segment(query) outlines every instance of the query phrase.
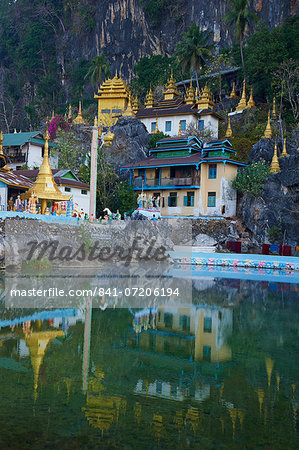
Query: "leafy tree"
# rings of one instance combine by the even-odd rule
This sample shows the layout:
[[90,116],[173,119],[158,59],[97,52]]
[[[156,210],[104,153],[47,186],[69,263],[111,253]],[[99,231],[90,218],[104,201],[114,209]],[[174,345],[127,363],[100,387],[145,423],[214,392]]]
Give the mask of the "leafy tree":
[[110,68],[108,63],[107,62],[103,51],[102,51],[99,56],[94,57],[92,60],[92,64],[89,69],[85,76],[85,79],[90,77],[91,79],[92,84],[97,86],[101,80],[102,78],[102,74],[105,78],[106,77],[110,75]]
[[256,15],[249,10],[250,0],[230,0],[230,9],[226,15],[225,14],[224,19],[228,24],[230,26],[235,26],[235,37],[239,43],[240,48],[240,52],[243,70],[244,75],[245,73],[245,68],[243,52],[243,43],[246,30],[249,25],[250,19],[256,20]]
[[58,146],[50,150],[53,155],[57,155],[59,159],[58,162],[58,168],[60,169],[71,168],[76,175],[78,173],[82,164],[86,157],[87,150],[83,148],[81,142],[72,130],[60,130],[57,135],[58,136],[54,143]]
[[82,58],[81,58],[77,66],[73,69],[71,73],[72,91],[73,95],[78,98],[81,98],[83,93],[84,85],[87,82],[88,74],[90,70],[90,64],[86,59]]
[[264,161],[255,162],[243,169],[239,171],[236,177],[232,183],[233,188],[240,191],[244,194],[248,194],[252,196],[257,196],[261,194],[264,181],[267,179],[270,174],[270,168],[268,164]]
[[211,50],[208,44],[209,35],[200,30],[200,27],[194,23],[194,24],[190,26],[187,32],[183,33],[183,40],[178,43],[176,49],[175,54],[184,71],[187,69],[191,73],[195,71],[196,81],[198,90],[199,90],[198,73],[201,68],[205,65],[207,60],[211,54]]
[[294,120],[297,121],[299,116],[299,65],[294,59],[290,59],[283,62],[279,65],[277,70],[274,76],[274,83],[281,98],[285,100],[287,105],[291,108]]
[[169,135],[162,133],[164,132],[159,131],[158,133],[154,134],[152,134],[149,140],[148,144],[148,148],[151,149],[152,149],[156,147],[157,140],[158,141],[164,138],[169,137]]

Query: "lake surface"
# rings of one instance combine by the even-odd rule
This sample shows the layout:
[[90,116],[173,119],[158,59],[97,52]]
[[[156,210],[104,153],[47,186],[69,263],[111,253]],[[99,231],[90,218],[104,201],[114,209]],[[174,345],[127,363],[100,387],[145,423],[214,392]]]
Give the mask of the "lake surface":
[[8,305],[3,295],[0,305],[0,428],[0,448],[37,449],[187,449],[293,449],[298,448],[299,386],[299,305],[298,284],[265,280],[261,281],[238,278],[205,276],[201,278],[191,274],[191,297],[148,299],[141,304],[109,303],[102,300],[95,306],[88,297],[77,299],[76,305],[35,308]]

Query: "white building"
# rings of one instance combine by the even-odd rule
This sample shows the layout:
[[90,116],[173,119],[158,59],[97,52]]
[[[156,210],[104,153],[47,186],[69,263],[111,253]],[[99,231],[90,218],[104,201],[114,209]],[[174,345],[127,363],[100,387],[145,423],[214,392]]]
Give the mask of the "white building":
[[136,117],[140,119],[149,133],[163,132],[171,137],[184,135],[189,125],[192,125],[199,130],[209,130],[211,133],[211,137],[217,139],[218,135],[219,121],[223,119],[213,111],[214,104],[211,93],[207,86],[198,94],[191,85],[188,90],[186,97],[182,98],[179,93],[175,84],[175,80],[171,77],[166,86],[163,100],[156,103],[151,89],[146,98],[145,107],[141,109],[136,113]]
[[[3,134],[4,140],[3,145],[4,153],[7,158],[7,163],[9,167],[15,170],[21,169],[22,166],[26,165],[30,169],[34,169],[39,168],[43,160],[44,145],[45,143],[42,133],[38,131],[33,132],[26,132]],[[55,144],[49,142],[49,150],[50,154],[49,161],[53,169],[57,168],[58,164],[58,156],[51,156],[51,149],[56,148]]]

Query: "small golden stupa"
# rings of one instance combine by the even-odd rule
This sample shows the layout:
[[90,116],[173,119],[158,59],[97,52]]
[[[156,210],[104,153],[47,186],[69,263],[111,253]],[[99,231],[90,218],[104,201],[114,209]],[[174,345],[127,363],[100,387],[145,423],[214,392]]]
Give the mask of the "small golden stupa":
[[132,98],[131,94],[130,94],[127,108],[125,112],[124,111],[123,116],[128,117],[135,117],[135,114],[132,107]]
[[158,124],[158,120],[156,117],[156,121],[155,128],[152,132],[152,134],[156,134],[159,133]]
[[89,125],[87,121],[83,118],[82,111],[81,101],[79,101],[79,109],[77,117],[73,120],[73,124],[82,124]]
[[270,387],[271,383],[271,378],[274,365],[274,361],[270,358],[266,357],[265,360],[266,369],[267,373],[268,381],[268,387]]
[[180,120],[179,125],[178,137],[181,137],[182,136],[181,129],[181,122]]
[[206,83],[204,88],[199,95],[199,100],[198,98],[197,105],[198,109],[202,110],[207,109],[212,109],[214,105],[212,94]]
[[109,126],[109,129],[107,133],[105,134],[103,140],[104,138],[104,146],[111,146],[113,141],[115,137],[114,133],[111,132],[111,128]]
[[274,97],[273,100],[273,104],[272,115],[272,119],[276,120],[277,118],[276,103],[276,97]]
[[267,124],[264,135],[263,134],[262,138],[271,139],[272,137],[272,132],[270,120],[270,110],[268,114],[268,119]]
[[277,153],[277,142],[275,142],[274,154],[271,162],[270,169],[270,173],[274,174],[280,171],[280,168]]
[[150,89],[146,96],[145,103],[145,107],[148,108],[152,108],[154,106],[155,98],[154,100],[154,95],[152,89],[152,88],[150,85]]
[[247,108],[256,108],[256,107],[253,97],[253,89],[251,86],[251,91],[249,100],[247,104]]
[[171,71],[171,76],[165,86],[164,96],[164,100],[172,100],[177,96],[179,95],[177,87],[175,83],[176,83],[175,79],[173,77],[173,71]]
[[1,163],[4,164],[1,168],[0,170],[3,172],[11,172],[11,167],[10,169],[7,165],[7,161],[5,155],[4,156],[3,145],[4,139],[2,131],[1,130],[0,137],[0,158],[3,162]]
[[187,90],[185,99],[185,103],[188,104],[194,104],[195,102],[195,90],[193,86],[192,85],[192,81],[191,84],[189,88]]
[[235,86],[235,82],[233,82],[233,85],[232,90],[230,94],[229,98],[239,98],[237,94],[236,93]]
[[284,138],[284,141],[283,150],[280,156],[280,157],[284,157],[288,156],[288,154],[286,148],[286,138]]
[[247,108],[246,91],[246,82],[244,78],[243,83],[243,87],[242,96],[236,108],[236,111],[242,111]]
[[22,200],[31,198],[32,194],[40,200],[41,200],[41,214],[45,214],[48,200],[53,201],[67,201],[70,199],[70,195],[63,195],[59,189],[54,179],[51,167],[49,161],[49,133],[47,129],[44,136],[45,140],[44,153],[43,161],[40,167],[38,175],[32,187],[27,191],[20,196]]
[[231,123],[230,116],[228,116],[228,124],[225,136],[226,137],[228,138],[232,136],[233,133],[232,132]]
[[140,107],[139,99],[138,98],[136,94],[136,97],[133,99],[132,104],[132,109],[135,114],[137,113]]

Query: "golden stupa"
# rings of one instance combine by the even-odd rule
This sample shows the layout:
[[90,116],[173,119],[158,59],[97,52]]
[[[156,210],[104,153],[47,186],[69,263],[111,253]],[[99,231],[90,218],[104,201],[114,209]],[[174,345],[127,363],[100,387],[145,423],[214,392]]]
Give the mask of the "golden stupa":
[[140,105],[139,100],[137,95],[133,98],[132,105],[132,109],[135,114],[137,113],[140,107]]
[[256,108],[256,107],[253,97],[253,88],[251,87],[250,97],[248,102],[247,104],[247,108]]
[[79,108],[77,117],[73,120],[73,124],[80,124],[89,125],[87,121],[83,118],[82,111],[81,101],[79,101]]
[[110,127],[109,128],[109,129],[107,133],[105,134],[103,140],[104,138],[104,146],[111,146],[113,141],[115,137],[114,133],[112,133]]
[[243,89],[241,98],[236,108],[236,111],[242,111],[247,108],[246,91],[246,82],[244,78],[243,83]]
[[203,110],[208,109],[212,109],[214,105],[212,94],[206,83],[204,89],[199,93],[199,97],[197,103],[197,105],[198,109]]
[[154,100],[154,95],[152,89],[152,88],[150,85],[150,89],[146,96],[145,103],[145,107],[148,108],[152,108],[154,106],[155,98]]
[[272,137],[272,132],[270,120],[270,110],[268,114],[268,119],[267,124],[264,135],[263,134],[262,138],[271,139]]
[[171,76],[165,86],[164,96],[164,100],[173,100],[175,97],[179,95],[177,87],[175,83],[177,83],[176,82],[173,77],[173,73],[171,70]]
[[4,139],[3,134],[1,130],[0,137],[0,160],[2,160],[3,167],[0,168],[0,171],[5,172],[11,172],[11,167],[10,169],[7,165],[7,160],[4,154],[3,147],[3,145]]
[[271,162],[270,169],[270,173],[276,173],[280,171],[280,168],[277,153],[277,142],[275,142],[274,154]]
[[123,114],[123,116],[130,117],[135,117],[135,114],[133,110],[132,103],[132,98],[131,94],[130,94],[127,108]]
[[228,124],[227,129],[225,134],[225,138],[226,136],[227,138],[232,136],[233,133],[232,132],[230,117],[229,115],[228,117]]
[[273,100],[273,104],[272,115],[272,119],[276,120],[277,118],[276,103],[276,97],[274,97]]
[[98,92],[93,96],[98,102],[98,119],[104,114],[111,114],[121,115],[127,108],[129,101],[130,93],[130,89],[126,84],[120,76],[119,78],[116,70],[115,76],[111,79],[109,78],[102,83],[98,89]]
[[233,85],[232,90],[230,94],[229,98],[239,98],[237,94],[236,93],[235,86],[235,82],[233,82]]
[[185,99],[185,103],[188,104],[194,104],[195,102],[195,90],[193,86],[192,85],[192,81],[191,84],[189,88],[187,90]]
[[24,339],[29,349],[30,353],[31,362],[34,374],[34,398],[36,401],[37,394],[39,375],[40,368],[42,364],[45,353],[50,344],[56,337],[65,335],[65,332],[61,330],[55,330],[51,331],[44,331],[34,332]]
[[70,199],[70,195],[63,195],[59,189],[54,179],[51,167],[49,161],[49,133],[47,129],[44,136],[45,140],[44,153],[43,161],[40,167],[38,175],[32,187],[27,191],[20,196],[22,200],[31,198],[32,194],[40,200],[41,200],[41,213],[45,214],[47,206],[47,201],[67,201]]
[[286,148],[286,138],[284,138],[284,141],[283,150],[280,156],[280,157],[284,157],[288,156],[288,154]]

